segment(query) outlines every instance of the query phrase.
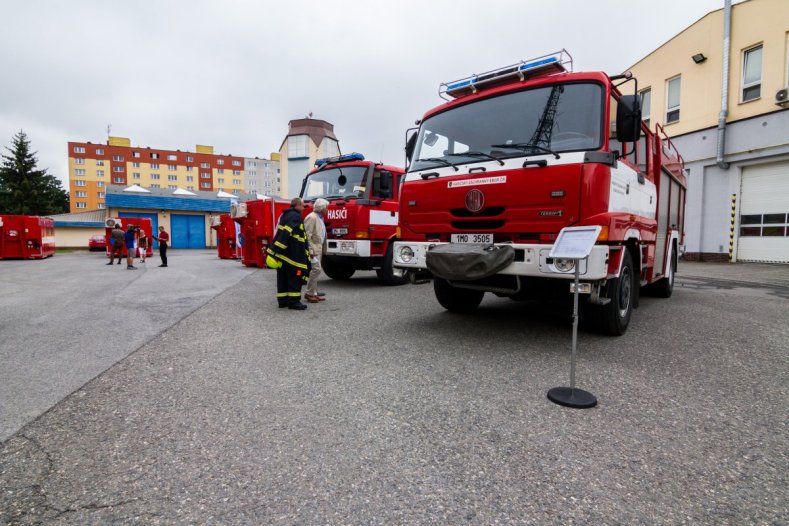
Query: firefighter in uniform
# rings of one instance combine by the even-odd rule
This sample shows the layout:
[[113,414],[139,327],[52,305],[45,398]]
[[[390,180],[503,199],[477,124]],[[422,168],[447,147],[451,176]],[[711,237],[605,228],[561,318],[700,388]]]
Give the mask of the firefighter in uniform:
[[300,310],[305,310],[308,306],[300,301],[302,287],[308,280],[311,269],[309,255],[309,250],[301,215],[304,207],[302,198],[294,198],[291,202],[291,207],[284,211],[279,221],[273,243],[267,250],[267,256],[266,263],[268,267],[277,269],[277,298],[279,307]]

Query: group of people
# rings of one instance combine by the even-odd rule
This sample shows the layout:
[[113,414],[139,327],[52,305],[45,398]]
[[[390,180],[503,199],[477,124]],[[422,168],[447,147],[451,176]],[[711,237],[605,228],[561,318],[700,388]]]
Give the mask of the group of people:
[[325,301],[325,294],[317,291],[317,279],[321,272],[321,259],[326,236],[326,231],[323,216],[328,205],[328,201],[324,199],[317,199],[314,204],[313,211],[302,220],[304,201],[300,198],[293,198],[291,205],[280,218],[272,245],[267,250],[267,267],[277,269],[277,299],[279,307],[295,310],[307,310],[307,305],[301,301],[302,286],[306,283],[307,289],[303,299],[310,303],[317,303]]
[[[136,270],[138,267],[133,266],[135,256],[139,251],[140,263],[145,263],[146,255],[149,244],[148,238],[144,230],[139,227],[129,224],[125,233],[120,225],[116,224],[111,233],[109,260],[108,265],[112,265],[115,258],[117,257],[117,265],[121,262],[124,246],[126,248],[127,254],[127,270]],[[159,226],[159,236],[152,236],[153,239],[159,241],[159,250],[162,263],[158,267],[167,267],[167,246],[169,242],[169,235],[163,226]]]

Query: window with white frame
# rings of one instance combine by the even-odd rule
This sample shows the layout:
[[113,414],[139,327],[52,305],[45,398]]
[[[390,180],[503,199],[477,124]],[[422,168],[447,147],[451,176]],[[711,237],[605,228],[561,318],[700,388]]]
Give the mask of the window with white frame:
[[149,175],[152,180],[159,180],[160,178],[160,174],[155,173],[153,173]]
[[173,154],[168,154],[167,157],[168,160],[177,160],[177,155]]
[[99,177],[103,177],[105,174],[104,170],[97,170],[96,174],[98,178]]
[[651,88],[647,88],[641,92],[642,119],[646,124],[648,128],[650,124],[651,98]]
[[124,178],[120,177],[114,177],[113,180],[114,183],[124,183]]
[[138,172],[133,172],[132,174],[132,178],[138,180],[141,178],[141,174]]
[[174,190],[177,189],[177,185],[168,185],[168,189]]
[[233,170],[232,174],[235,175],[241,175],[241,171],[239,170]]
[[762,66],[762,44],[743,51],[743,63],[742,82],[741,101],[746,102],[760,98],[761,94]]
[[189,166],[187,166],[186,169],[187,172],[192,172],[194,168],[195,167]]
[[87,197],[87,192],[85,191],[76,191],[75,193],[75,197],[80,197],[84,198]]
[[222,168],[218,169],[217,168],[217,173],[220,174],[224,174],[224,169]]
[[187,176],[186,178],[187,182],[192,182],[194,181],[194,177],[192,176]]
[[177,181],[177,175],[169,174],[168,176],[168,180],[171,181]]
[[85,170],[83,169],[75,169],[75,175],[78,176],[84,176],[85,174]]
[[153,169],[158,169],[160,168],[160,164],[158,163],[150,163],[150,168]]
[[99,166],[104,166],[104,161],[102,160],[96,160],[96,165]]
[[135,158],[139,158],[141,157],[141,153],[137,151],[133,151],[132,153],[132,157]]
[[238,160],[233,160],[232,163],[233,166],[240,166],[241,164],[242,163]]
[[80,165],[84,165],[85,163],[85,159],[83,158],[75,158],[74,161],[74,163]]
[[125,171],[125,168],[122,166],[117,166],[113,167],[113,172],[117,173],[121,173]]
[[86,148],[82,147],[75,146],[73,149],[74,153],[85,153],[85,149]]
[[151,183],[150,188],[160,188],[160,185],[158,184],[152,184]]
[[224,178],[218,178],[217,181],[218,184],[224,184]]
[[230,191],[234,194],[238,194],[239,193],[239,189],[232,189],[232,191]]
[[322,142],[321,146],[323,150],[323,157],[334,157],[340,154],[338,142],[336,140],[328,138],[324,138]]
[[680,117],[680,101],[681,79],[681,75],[670,79],[666,83],[666,124],[667,124],[679,121]]
[[209,173],[201,172],[200,175],[200,177],[204,179],[208,178],[209,179],[211,178],[211,174]]
[[209,168],[210,166],[210,164],[206,162],[202,162],[201,164],[200,162],[200,167],[203,168]]
[[177,169],[177,165],[174,165],[170,164],[169,166],[168,164],[168,169],[172,171],[176,171]]
[[133,162],[132,165],[133,168],[140,168],[140,163],[138,162]]
[[193,162],[194,160],[195,159],[191,156],[187,156],[186,159],[187,162]]
[[86,181],[84,180],[77,180],[73,181],[75,186],[79,187],[83,187],[86,186]]
[[152,152],[149,154],[151,159],[159,159],[160,156],[159,153]]
[[287,141],[288,147],[288,158],[303,158],[309,156],[308,147],[308,135],[298,135],[296,136],[289,136]]
[[112,158],[113,161],[120,162],[124,161],[124,157],[119,155],[114,155]]
[[100,181],[96,183],[96,186],[99,187],[104,187],[105,185],[106,184],[102,181]]
[[217,161],[216,161],[218,165],[224,165],[224,160],[222,159],[217,159]]
[[210,188],[211,186],[211,184],[207,182],[201,182],[200,187],[203,188]]
[[107,206],[103,203],[98,203],[97,206],[99,209],[103,209]]
[[97,148],[95,152],[97,156],[98,155],[104,155],[104,149]]
[[240,179],[234,179],[232,180],[234,185],[240,185],[241,183]]
[[98,198],[105,198],[106,194],[105,192],[98,192],[97,195]]
[[76,204],[76,208],[79,209],[86,208],[87,206],[85,202],[77,202]]

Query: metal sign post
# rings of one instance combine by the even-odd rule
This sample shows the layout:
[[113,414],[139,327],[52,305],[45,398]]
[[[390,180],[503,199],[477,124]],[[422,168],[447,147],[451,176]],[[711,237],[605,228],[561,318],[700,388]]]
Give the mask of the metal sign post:
[[578,318],[578,304],[580,269],[581,262],[586,261],[594,245],[601,230],[601,226],[590,226],[588,227],[568,227],[562,230],[548,257],[556,259],[568,259],[574,261],[574,283],[572,344],[570,382],[570,387],[558,387],[550,389],[547,395],[552,402],[568,407],[579,408],[593,408],[597,403],[596,397],[587,391],[575,388],[575,377],[577,346]]

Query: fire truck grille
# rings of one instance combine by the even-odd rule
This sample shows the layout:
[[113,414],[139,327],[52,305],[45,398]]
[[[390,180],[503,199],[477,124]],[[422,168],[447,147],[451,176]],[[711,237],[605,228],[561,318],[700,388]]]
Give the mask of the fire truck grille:
[[494,217],[499,215],[504,212],[504,207],[490,207],[478,212],[474,213],[464,208],[456,208],[450,210],[451,214],[456,217]]
[[506,222],[502,220],[474,220],[470,221],[452,221],[451,224],[454,229],[461,230],[473,230],[490,231],[501,228]]

